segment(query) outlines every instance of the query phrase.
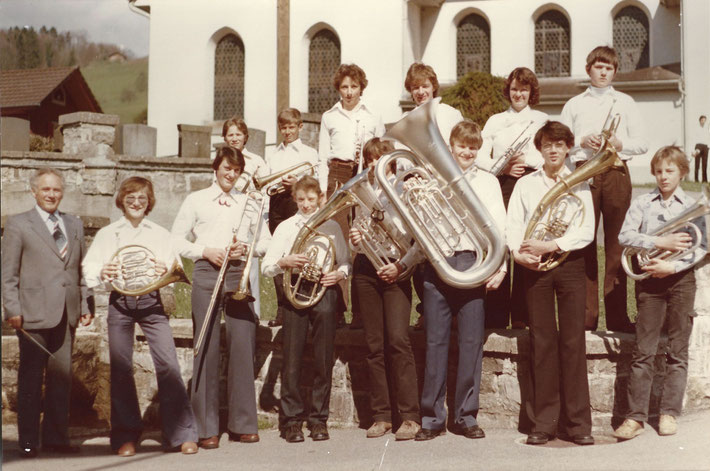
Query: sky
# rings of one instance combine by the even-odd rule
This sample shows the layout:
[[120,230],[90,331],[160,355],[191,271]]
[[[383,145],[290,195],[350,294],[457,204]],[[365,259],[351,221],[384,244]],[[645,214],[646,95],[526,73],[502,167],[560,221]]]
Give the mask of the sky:
[[147,56],[149,51],[149,19],[129,9],[128,0],[0,0],[0,30],[15,26],[31,26],[38,30],[42,25],[48,28],[53,26],[59,31],[85,32],[89,41],[100,43],[109,43],[118,45],[132,51],[136,58]]

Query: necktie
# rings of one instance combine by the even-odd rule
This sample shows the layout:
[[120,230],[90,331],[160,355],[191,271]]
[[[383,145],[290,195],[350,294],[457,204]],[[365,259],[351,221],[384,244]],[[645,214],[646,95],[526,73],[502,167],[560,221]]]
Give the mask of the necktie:
[[49,215],[49,219],[54,225],[52,232],[52,234],[62,259],[66,256],[68,243],[66,238],[60,227],[58,219],[56,215],[53,213]]
[[218,203],[220,206],[224,206],[231,207],[231,205],[229,201],[229,199],[226,194],[222,193],[219,198]]

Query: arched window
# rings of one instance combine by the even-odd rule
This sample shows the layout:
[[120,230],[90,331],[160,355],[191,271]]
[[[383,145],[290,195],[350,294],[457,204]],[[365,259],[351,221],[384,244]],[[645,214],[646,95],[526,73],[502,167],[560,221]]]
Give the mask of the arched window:
[[221,39],[218,43],[215,50],[214,89],[214,120],[228,119],[235,116],[243,116],[244,112],[244,46],[240,38],[233,34],[229,34]]
[[614,18],[613,23],[613,45],[617,52],[620,60],[619,72],[627,72],[642,68],[649,67],[649,22],[645,13],[639,8],[632,6],[627,6],[619,11]]
[[535,71],[538,77],[557,77],[570,75],[570,29],[569,22],[564,14],[556,10],[548,10],[539,16],[535,24]]
[[467,73],[473,71],[490,72],[490,28],[486,19],[479,15],[475,14],[470,14],[463,19],[459,24],[457,28],[457,78],[461,77]]
[[324,29],[314,35],[310,43],[309,52],[308,112],[322,113],[332,107],[339,100],[339,94],[334,88],[332,83],[333,77],[340,64],[340,42],[336,35],[330,30]]

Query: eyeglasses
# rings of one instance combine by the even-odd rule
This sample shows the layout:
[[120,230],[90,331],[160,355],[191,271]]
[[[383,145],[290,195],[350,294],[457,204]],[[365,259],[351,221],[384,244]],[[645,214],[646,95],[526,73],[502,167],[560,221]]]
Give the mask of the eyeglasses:
[[124,198],[125,203],[126,203],[130,205],[135,203],[137,201],[142,205],[144,205],[148,203],[148,198],[144,196],[141,196],[137,198],[133,196],[128,196]]

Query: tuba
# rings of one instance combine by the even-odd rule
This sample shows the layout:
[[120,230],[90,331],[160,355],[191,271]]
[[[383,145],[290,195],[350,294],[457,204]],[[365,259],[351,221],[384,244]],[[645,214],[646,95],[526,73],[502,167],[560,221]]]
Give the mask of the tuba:
[[[615,115],[611,120],[607,117],[608,126],[602,132],[603,141],[598,151],[584,164],[558,182],[546,193],[538,204],[528,224],[523,239],[548,240],[559,238],[567,232],[571,224],[577,219],[581,223],[586,216],[582,200],[571,191],[575,186],[615,167],[623,169],[623,164],[616,151],[609,141],[610,136],[617,130],[620,120],[619,115]],[[567,258],[568,252],[559,253],[554,252],[547,255],[540,263],[538,270],[547,271],[555,268]]]
[[[412,236],[421,246],[437,274],[448,284],[457,288],[471,288],[482,284],[498,270],[505,256],[505,242],[492,218],[467,181],[462,171],[450,152],[438,128],[435,115],[436,107],[441,99],[435,98],[411,112],[399,121],[385,134],[384,139],[397,140],[413,150],[397,150],[379,159],[375,169],[375,177]],[[478,255],[475,265],[463,271],[455,269],[447,262],[446,257],[453,255],[455,248],[462,239],[469,239]],[[399,158],[407,159],[415,165],[391,183],[387,178],[386,171],[391,162]],[[396,190],[401,185],[403,191]]]
[[174,282],[191,284],[180,264],[176,259],[171,268],[162,276],[158,276],[155,270],[155,254],[149,249],[140,245],[127,245],[119,249],[111,258],[111,262],[118,262],[120,267],[120,275],[110,281],[112,288],[120,294],[128,296],[141,296]]
[[265,192],[267,196],[273,196],[277,194],[285,192],[286,188],[280,180],[287,175],[292,175],[298,178],[308,175],[315,176],[315,170],[316,166],[307,162],[302,162],[281,171],[262,177],[253,176],[252,180],[256,189]]
[[621,263],[623,268],[629,277],[638,281],[650,277],[650,273],[644,272],[639,273],[634,271],[632,257],[636,255],[638,263],[641,268],[653,259],[659,259],[669,261],[680,259],[693,252],[700,246],[702,239],[702,233],[699,226],[691,221],[710,214],[710,189],[707,185],[701,188],[701,196],[692,206],[676,217],[672,219],[649,235],[654,236],[661,236],[682,231],[690,234],[693,240],[691,247],[681,251],[668,251],[659,249],[651,250],[625,248],[622,254]]

